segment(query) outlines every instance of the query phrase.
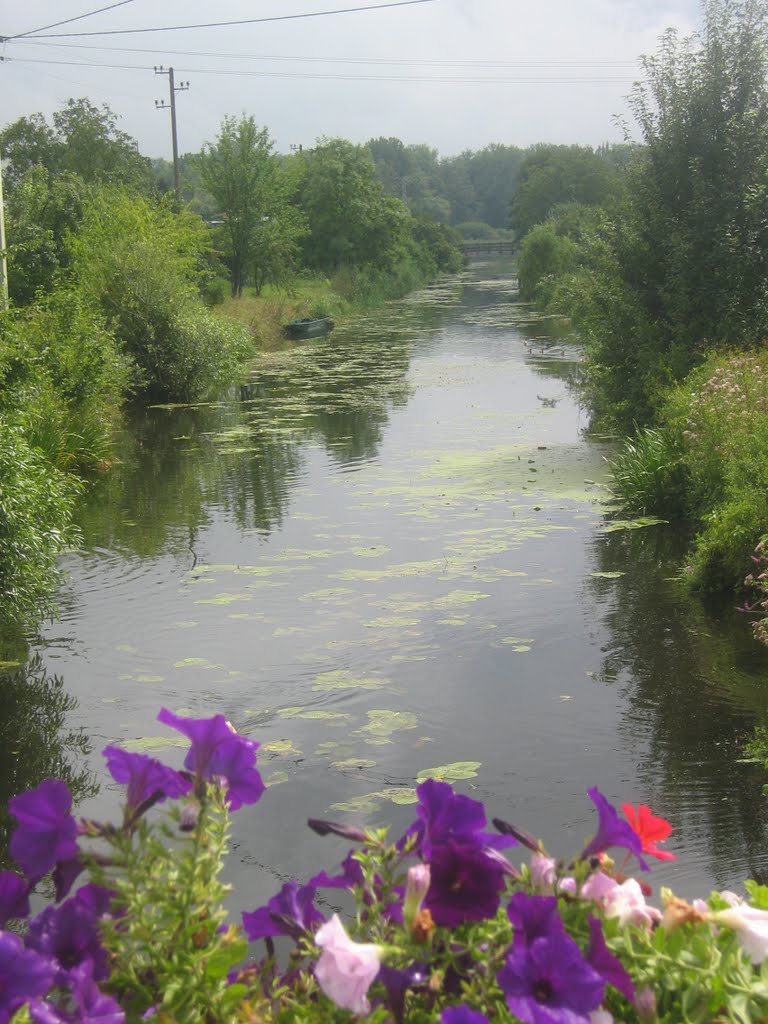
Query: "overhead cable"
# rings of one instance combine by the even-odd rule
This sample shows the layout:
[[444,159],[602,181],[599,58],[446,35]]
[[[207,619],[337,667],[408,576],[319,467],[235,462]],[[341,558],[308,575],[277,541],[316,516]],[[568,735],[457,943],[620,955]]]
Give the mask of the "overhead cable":
[[33,35],[39,32],[43,32],[49,29],[58,27],[120,7],[132,2],[134,0],[120,0],[120,2],[113,3],[105,7],[43,26],[39,28],[16,34],[5,38],[6,41],[19,39]]
[[438,2],[440,0],[393,0],[390,2],[381,4],[287,15],[278,15],[265,17],[219,22],[124,29],[117,29],[96,31],[37,34],[37,38],[59,38],[131,34],[225,27],[311,18],[348,13],[354,13]]

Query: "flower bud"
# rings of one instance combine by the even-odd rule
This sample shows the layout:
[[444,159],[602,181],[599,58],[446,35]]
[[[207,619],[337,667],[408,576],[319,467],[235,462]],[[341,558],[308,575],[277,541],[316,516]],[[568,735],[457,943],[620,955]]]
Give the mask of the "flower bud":
[[638,991],[635,1000],[635,1008],[637,1012],[639,1020],[644,1024],[653,1024],[657,1021],[656,1006],[656,996],[652,989],[645,987]]
[[196,826],[199,814],[200,807],[197,802],[189,802],[183,805],[180,816],[179,827],[182,832],[190,832],[194,830]]
[[308,819],[307,823],[310,828],[320,836],[325,836],[330,834],[334,834],[354,842],[368,842],[368,835],[362,830],[355,826],[318,819]]
[[411,867],[407,874],[405,896],[403,910],[403,918],[406,926],[410,929],[415,919],[421,910],[422,904],[428,892],[431,878],[429,864],[418,864]]

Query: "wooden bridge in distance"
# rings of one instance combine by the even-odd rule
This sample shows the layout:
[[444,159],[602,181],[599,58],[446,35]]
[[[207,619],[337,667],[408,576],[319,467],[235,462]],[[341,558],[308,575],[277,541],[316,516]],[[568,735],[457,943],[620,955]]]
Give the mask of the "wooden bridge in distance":
[[478,241],[467,241],[462,244],[462,251],[466,259],[483,257],[491,255],[501,255],[512,256],[516,254],[516,246],[513,241],[505,240],[480,240]]

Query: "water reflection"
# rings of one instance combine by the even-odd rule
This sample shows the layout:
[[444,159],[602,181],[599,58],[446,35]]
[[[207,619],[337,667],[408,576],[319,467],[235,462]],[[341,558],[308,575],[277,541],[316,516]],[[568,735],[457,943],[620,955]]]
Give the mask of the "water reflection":
[[40,655],[34,655],[24,666],[0,669],[0,808],[0,864],[9,865],[7,846],[15,821],[8,813],[7,804],[11,797],[35,786],[45,778],[54,777],[67,782],[76,803],[98,791],[95,778],[84,765],[84,759],[90,751],[90,741],[83,731],[68,725],[68,717],[77,706],[77,701],[66,692],[61,678],[47,673]]
[[636,751],[639,782],[648,799],[676,824],[678,833],[708,864],[709,873],[722,887],[746,876],[762,880],[768,876],[768,805],[761,791],[767,776],[760,765],[739,762],[744,741],[756,720],[764,722],[768,708],[768,656],[751,639],[747,625],[730,609],[708,610],[687,596],[675,574],[685,549],[668,528],[653,527],[610,534],[595,541],[595,556],[601,571],[624,570],[626,575],[614,581],[592,579],[592,598],[602,609],[609,636],[600,672],[603,681],[619,690],[626,704],[619,729],[629,748]]
[[[457,785],[487,799],[493,810],[552,840],[566,827],[579,845],[593,828],[586,787],[599,782],[612,797],[647,801],[676,822],[681,880],[730,882],[760,871],[765,824],[755,766],[734,766],[736,742],[766,710],[760,679],[766,658],[742,629],[758,660],[727,625],[710,618],[671,581],[676,555],[659,542],[671,529],[603,535],[607,446],[583,437],[584,417],[566,383],[578,364],[578,343],[562,336],[563,325],[513,301],[507,280],[480,266],[460,279],[389,307],[325,339],[256,360],[249,382],[222,403],[192,408],[156,408],[136,413],[126,434],[121,466],[96,491],[82,514],[87,549],[66,559],[72,575],[64,625],[48,635],[47,652],[79,698],[88,733],[104,741],[164,742],[154,717],[160,704],[191,714],[223,713],[240,729],[260,740],[263,770],[277,791],[256,814],[235,821],[236,858],[299,878],[317,867],[302,821],[325,813],[378,824],[413,813],[390,799],[394,787],[411,787],[421,771],[462,761],[480,762],[476,776]],[[261,893],[249,875],[251,906],[272,895],[273,877]],[[593,578],[592,571],[625,573],[619,578]]]

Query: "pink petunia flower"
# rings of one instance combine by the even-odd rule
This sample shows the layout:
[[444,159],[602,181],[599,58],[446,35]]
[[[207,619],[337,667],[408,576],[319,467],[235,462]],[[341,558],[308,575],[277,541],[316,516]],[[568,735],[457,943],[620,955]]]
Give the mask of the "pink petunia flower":
[[640,885],[635,879],[630,878],[620,884],[602,872],[597,871],[590,876],[581,888],[581,896],[595,901],[603,910],[606,916],[618,918],[621,925],[651,926],[660,920],[662,915],[658,909],[647,904]]
[[712,920],[733,930],[755,965],[761,964],[768,954],[768,911],[749,906],[746,902],[712,914]]
[[338,1006],[359,1015],[367,1015],[370,1011],[370,1004],[366,993],[379,972],[382,950],[379,945],[358,943],[348,936],[338,916],[335,915],[316,932],[315,941],[323,950],[314,970],[315,976],[323,992]]

